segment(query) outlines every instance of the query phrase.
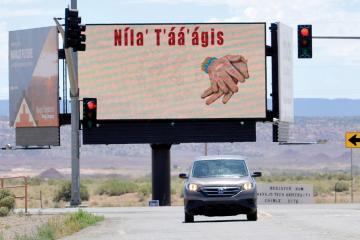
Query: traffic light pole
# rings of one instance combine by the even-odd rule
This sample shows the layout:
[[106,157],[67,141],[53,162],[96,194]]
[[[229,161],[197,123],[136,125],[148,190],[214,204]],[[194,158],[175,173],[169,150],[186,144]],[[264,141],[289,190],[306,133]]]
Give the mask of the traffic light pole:
[[[71,166],[72,170],[71,179],[71,197],[70,206],[75,207],[81,204],[80,191],[80,145],[79,136],[80,138],[79,129],[79,125],[80,119],[79,112],[79,99],[78,76],[78,57],[77,52],[73,52],[70,47],[70,53],[72,54],[73,80],[74,85],[75,85],[70,94],[71,96]],[[77,0],[71,0],[71,9],[77,9]]]
[[341,40],[346,39],[351,40],[360,39],[360,37],[352,36],[343,36],[345,37],[337,36],[314,36],[311,38],[316,39],[337,39]]
[[[70,87],[71,109],[71,170],[71,197],[70,206],[75,207],[81,204],[80,191],[80,155],[79,124],[80,120],[79,111],[79,91],[78,84],[77,57],[77,53],[73,52],[73,48],[65,48],[66,61],[68,66]],[[55,21],[58,29],[64,40],[65,38],[65,34],[64,30],[59,23],[55,17]],[[77,0],[71,0],[71,8],[76,10],[77,6]]]

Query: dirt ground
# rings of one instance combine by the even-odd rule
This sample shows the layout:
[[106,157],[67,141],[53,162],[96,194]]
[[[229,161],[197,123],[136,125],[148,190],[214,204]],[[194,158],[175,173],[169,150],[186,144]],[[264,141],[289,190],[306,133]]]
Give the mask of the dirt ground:
[[23,234],[31,235],[36,233],[38,227],[46,223],[52,216],[53,215],[28,215],[22,214],[16,213],[18,214],[11,214],[10,216],[6,217],[0,217],[0,236],[4,238],[4,240],[13,239],[15,239],[17,235],[18,236],[25,235]]

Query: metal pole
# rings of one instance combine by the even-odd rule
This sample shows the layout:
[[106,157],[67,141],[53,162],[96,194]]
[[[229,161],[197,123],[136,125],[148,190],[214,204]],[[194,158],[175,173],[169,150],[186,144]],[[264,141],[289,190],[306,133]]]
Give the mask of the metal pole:
[[152,200],[159,200],[159,206],[171,206],[171,189],[170,166],[170,152],[171,144],[151,144],[152,152]]
[[356,40],[360,39],[360,37],[356,36],[343,36],[345,37],[337,36],[314,36],[311,38],[316,39],[336,39],[341,40],[345,39],[352,40]]
[[[71,161],[72,170],[71,181],[71,197],[70,206],[76,207],[81,204],[80,193],[80,154],[79,147],[80,149],[79,134],[79,123],[80,119],[79,112],[79,90],[77,87],[75,92],[71,92]],[[78,57],[76,52],[72,52],[73,64],[74,70],[74,77],[75,85],[78,86]],[[77,0],[71,0],[71,9],[77,9]]]
[[355,202],[354,201],[353,190],[353,150],[351,147],[351,203]]
[[[73,52],[72,48],[66,48],[65,51],[66,59],[68,67],[69,75],[70,86],[71,110],[71,166],[72,170],[71,175],[71,197],[70,206],[76,207],[81,204],[80,193],[80,174],[79,155],[80,157],[79,148],[80,145],[79,140],[79,92],[78,85],[77,64],[75,64]],[[64,30],[61,26],[56,18],[54,18],[59,31],[64,40]],[[77,57],[77,55],[74,56]]]
[[205,143],[204,148],[204,155],[207,156],[208,154],[208,143]]
[[40,208],[42,209],[43,208],[42,197],[42,192],[40,189]]
[[28,184],[27,177],[24,177],[25,189],[24,187],[25,195],[25,207],[24,205],[25,209],[25,213],[27,213],[28,205]]
[[[272,68],[272,91],[271,95],[272,99],[272,115],[270,121],[273,121],[274,118],[279,119],[279,94],[278,90],[279,82],[278,57],[278,41],[277,34],[278,28],[277,24],[273,23],[272,23],[270,28],[271,34],[271,48],[272,56],[271,54]],[[277,124],[273,124],[273,142],[279,142],[279,138],[278,133],[279,126]]]

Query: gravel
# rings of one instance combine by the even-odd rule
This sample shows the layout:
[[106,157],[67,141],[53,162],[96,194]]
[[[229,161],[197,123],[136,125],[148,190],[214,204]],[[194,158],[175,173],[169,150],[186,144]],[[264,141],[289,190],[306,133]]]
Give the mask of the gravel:
[[46,223],[53,215],[33,215],[17,214],[13,214],[7,217],[0,217],[0,236],[4,237],[4,240],[13,239],[20,235],[25,235],[25,234],[30,236],[36,234],[38,227]]

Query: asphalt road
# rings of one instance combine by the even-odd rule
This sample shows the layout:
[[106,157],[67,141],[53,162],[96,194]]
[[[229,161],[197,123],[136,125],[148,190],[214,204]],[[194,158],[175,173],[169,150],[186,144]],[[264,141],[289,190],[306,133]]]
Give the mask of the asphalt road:
[[[319,240],[324,239],[328,240],[333,239],[339,240],[344,239],[360,239],[360,204],[329,204],[325,205],[263,205],[259,206],[259,220],[256,222],[246,222],[245,216],[241,215],[233,217],[213,217],[211,218],[199,216],[195,217],[195,223],[183,223],[183,207],[148,207],[140,208],[136,207],[126,208],[87,208],[86,211],[105,216],[105,221],[95,226],[83,230],[70,237],[64,238],[70,240],[88,240],[92,239],[109,240],[113,239],[146,240],[166,240],[179,239],[183,240],[204,239],[208,240],[215,239],[272,239],[290,240],[298,239],[305,240],[310,239]],[[66,211],[73,211],[76,209],[50,209],[41,211],[44,213],[60,213]]]

